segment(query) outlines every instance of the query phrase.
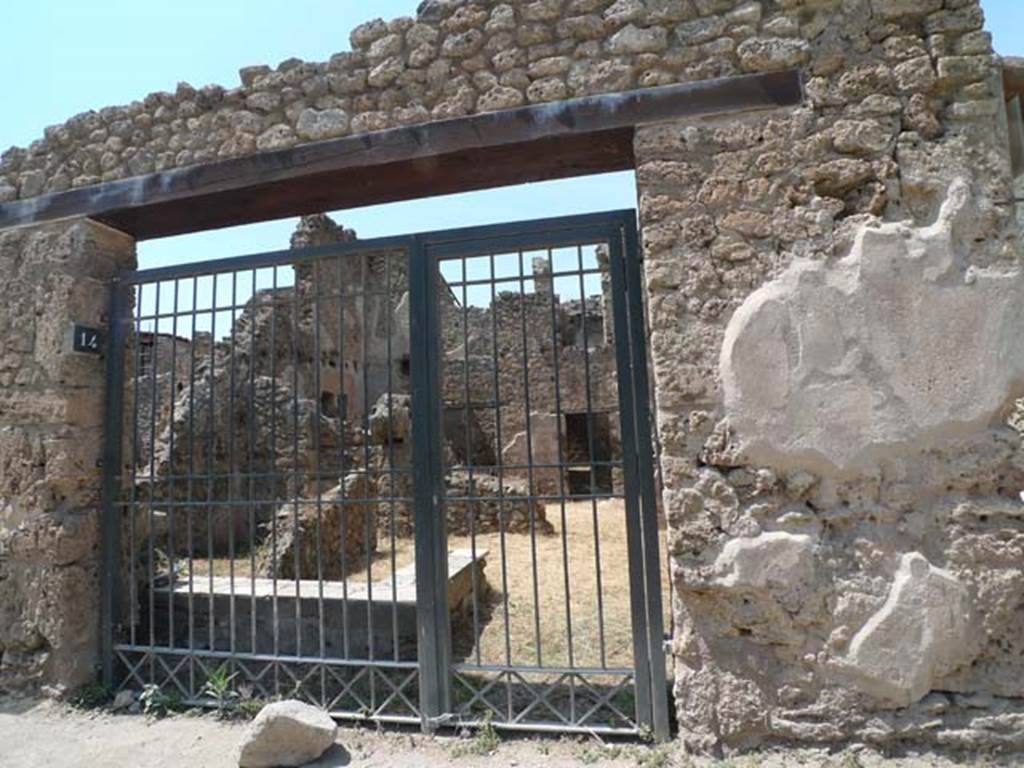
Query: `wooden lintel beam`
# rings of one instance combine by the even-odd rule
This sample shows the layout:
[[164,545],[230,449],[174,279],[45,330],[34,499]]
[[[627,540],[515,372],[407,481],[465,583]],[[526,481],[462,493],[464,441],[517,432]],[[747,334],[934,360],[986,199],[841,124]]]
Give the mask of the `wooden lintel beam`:
[[632,140],[634,126],[669,120],[796,105],[802,100],[802,85],[798,71],[725,78],[570,100],[364,134],[95,185],[31,199],[0,204],[0,229],[72,216],[89,216],[143,239],[322,211],[633,167]]

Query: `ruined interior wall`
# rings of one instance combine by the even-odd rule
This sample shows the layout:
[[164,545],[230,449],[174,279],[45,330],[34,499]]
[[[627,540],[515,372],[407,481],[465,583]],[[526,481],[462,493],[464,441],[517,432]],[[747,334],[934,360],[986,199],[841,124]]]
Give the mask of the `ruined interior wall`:
[[[1021,386],[1019,270],[1005,147],[997,119],[1001,96],[977,2],[874,0],[738,3],[722,1],[705,18],[704,66],[717,72],[801,65],[810,102],[796,111],[642,128],[636,139],[642,222],[675,602],[676,705],[683,738],[698,746],[744,747],[773,740],[897,742],[902,739],[968,746],[1020,744],[1024,717],[1021,635],[1024,599],[1021,437],[1000,415]],[[879,219],[917,223],[861,229]],[[940,204],[949,193],[950,205],[936,225]]]
[[[527,464],[548,465],[572,462],[585,465],[587,457],[569,456],[566,414],[605,414],[612,429],[611,455],[602,457],[595,446],[596,461],[622,460],[619,442],[617,377],[613,339],[602,337],[604,322],[599,297],[592,297],[587,322],[588,347],[580,342],[580,301],[564,301],[548,284],[523,293],[511,291],[497,293],[489,307],[453,307],[442,315],[442,325],[449,331],[441,383],[445,405],[454,423],[454,443],[464,443],[476,433],[488,444],[473,463],[480,465],[500,458],[504,476],[533,482],[532,493],[557,494],[566,491],[566,474],[553,467],[527,469]],[[466,435],[465,410],[475,425]]]
[[104,359],[70,352],[70,322],[75,321],[102,327],[106,322],[108,282],[117,270],[135,266],[134,243],[130,238],[89,221],[75,220],[0,233],[0,267],[7,281],[0,311],[0,552],[0,691],[42,684],[61,690],[89,680],[98,659],[100,489],[104,402]]

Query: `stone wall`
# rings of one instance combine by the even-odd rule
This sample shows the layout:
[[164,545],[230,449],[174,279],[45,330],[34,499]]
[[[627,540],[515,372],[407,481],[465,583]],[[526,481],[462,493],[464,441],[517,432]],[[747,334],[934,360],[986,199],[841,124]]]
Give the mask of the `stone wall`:
[[98,651],[99,615],[99,551],[104,359],[70,351],[70,322],[103,326],[109,300],[106,285],[117,270],[134,267],[134,243],[128,238],[100,225],[78,220],[0,233],[0,260],[6,280],[5,298],[0,309],[0,555],[0,692],[45,684],[58,692],[92,679]]
[[[75,117],[26,150],[9,150],[0,161],[0,201],[354,133],[593,93],[799,66],[805,75],[807,102],[796,110],[640,127],[635,146],[674,595],[676,703],[682,738],[695,747],[743,748],[773,740],[897,742],[902,739],[970,747],[1021,745],[1024,721],[1021,662],[1024,532],[1019,495],[1024,480],[1020,433],[1004,424],[1004,413],[1021,392],[1021,318],[1011,299],[1021,278],[997,66],[977,0],[531,0],[509,3],[426,0],[415,18],[371,22],[352,32],[353,51],[319,64],[293,61],[242,70],[240,88],[178,86],[178,91]],[[51,646],[64,628],[5,622],[4,661]],[[16,576],[77,590],[51,563],[62,539],[55,533],[44,555],[31,548]],[[27,513],[52,519],[67,473],[45,474],[44,497],[26,500]],[[6,472],[5,497],[21,498],[24,467]],[[31,424],[75,423],[75,416],[24,411]],[[2,451],[4,467],[34,454],[20,444]],[[52,623],[63,596],[36,612]],[[58,226],[5,237],[52,237]],[[17,265],[24,245],[11,245],[3,255]],[[33,316],[34,306],[12,308],[10,317]],[[89,507],[85,487],[70,508]],[[10,433],[24,443],[35,426]],[[33,286],[56,278],[32,273]]]
[[26,149],[12,148],[0,158],[0,202],[173,168],[359,133],[595,93],[611,92],[788,65],[802,58],[806,45],[785,37],[805,10],[802,3],[790,3],[794,20],[787,28],[760,31],[761,4],[716,0],[664,0],[645,4],[639,0],[545,0],[509,3],[426,0],[415,17],[372,21],[351,32],[352,49],[325,62],[284,61],[275,68],[258,66],[243,68],[239,87],[179,85],[174,93],[153,93],[131,104],[84,113],[46,130],[44,137]]
[[808,104],[792,112],[646,127],[637,132],[636,150],[675,603],[676,706],[683,737],[695,746],[747,747],[773,740],[894,742],[909,740],[965,746],[1021,744],[1024,707],[1019,644],[1022,599],[1021,436],[1004,424],[1004,412],[1021,390],[1021,313],[1016,304],[1021,278],[1001,113],[1002,94],[976,2],[850,1],[744,5],[757,29],[773,31],[775,39],[739,42],[721,16],[708,25],[718,67],[726,71],[786,59],[806,72]]
[[[565,300],[541,280],[530,290],[497,292],[487,307],[452,307],[440,317],[446,339],[442,384],[445,406],[453,423],[449,438],[458,452],[468,439],[479,435],[487,447],[474,462],[478,467],[499,458],[504,476],[531,483],[533,494],[558,495],[568,493],[568,475],[554,465],[574,463],[581,469],[591,461],[589,441],[600,439],[592,434],[585,435],[586,449],[573,455],[565,416],[594,414],[607,419],[612,430],[608,446],[595,445],[594,461],[621,461],[614,338],[604,336],[606,313],[601,296],[588,297],[585,322],[581,300]],[[466,432],[466,413],[476,426]],[[611,492],[613,488],[604,482],[598,490]],[[610,474],[610,467],[602,466],[597,474]],[[587,345],[582,344],[582,328],[586,327]],[[549,466],[528,469],[532,464]],[[620,482],[613,490],[622,493]]]

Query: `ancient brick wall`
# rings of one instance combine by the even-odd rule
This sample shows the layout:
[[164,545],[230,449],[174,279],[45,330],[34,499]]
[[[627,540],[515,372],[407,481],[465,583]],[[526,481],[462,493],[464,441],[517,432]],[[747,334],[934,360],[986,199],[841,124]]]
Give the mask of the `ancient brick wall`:
[[[1024,535],[1018,495],[1024,481],[1020,434],[1004,424],[1003,413],[1021,393],[1024,326],[1012,300],[1021,280],[997,65],[977,0],[542,0],[508,3],[426,0],[415,18],[370,22],[352,33],[353,50],[324,63],[284,62],[276,69],[246,68],[238,88],[180,86],[176,92],[75,117],[26,149],[9,150],[0,161],[0,201],[354,133],[575,96],[792,67],[804,72],[807,100],[799,109],[639,128],[636,137],[637,174],[675,599],[676,704],[683,738],[696,746],[746,747],[775,739],[891,743],[906,739],[974,747],[1021,743],[1021,654]],[[51,514],[61,506],[48,497],[31,502],[33,512]],[[19,448],[2,451],[6,463],[26,454]]]

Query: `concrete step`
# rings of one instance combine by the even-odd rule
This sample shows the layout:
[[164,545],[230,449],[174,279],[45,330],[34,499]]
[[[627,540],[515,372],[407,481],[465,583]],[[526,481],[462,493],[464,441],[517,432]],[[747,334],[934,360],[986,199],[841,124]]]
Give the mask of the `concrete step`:
[[[323,629],[324,656],[331,658],[394,658],[397,646],[399,659],[415,659],[417,614],[415,562],[395,572],[395,577],[371,582],[267,579],[246,577],[200,576],[157,585],[153,590],[155,644],[180,648],[227,651],[246,653],[316,656],[320,653],[321,625]],[[475,558],[470,550],[461,549],[448,551],[448,599],[452,615],[471,609],[474,570],[478,595],[488,590],[485,574],[487,550],[478,550]],[[142,616],[141,627],[149,628],[148,617]],[[143,607],[148,610],[148,600],[143,596]],[[173,612],[169,606],[173,593]]]

